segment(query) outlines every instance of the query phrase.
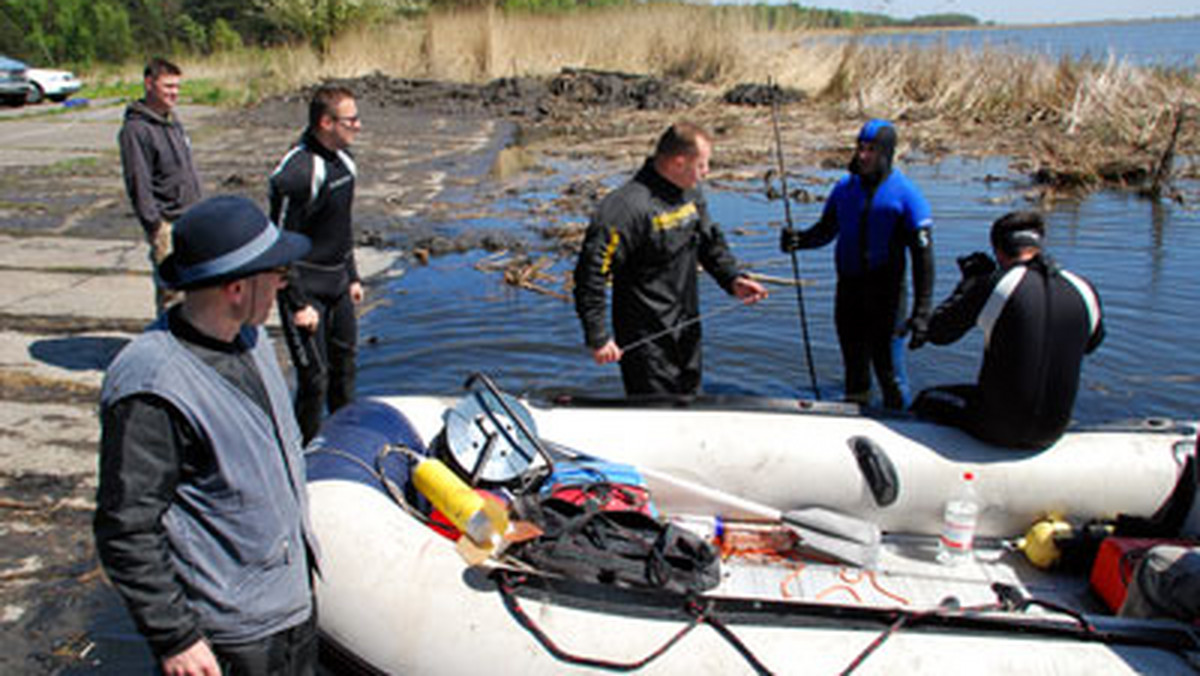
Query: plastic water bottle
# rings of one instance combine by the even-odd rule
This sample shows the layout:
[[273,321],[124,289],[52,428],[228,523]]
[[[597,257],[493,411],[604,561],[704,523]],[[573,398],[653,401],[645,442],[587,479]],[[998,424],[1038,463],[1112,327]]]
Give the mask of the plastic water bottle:
[[975,477],[973,472],[963,472],[957,486],[945,505],[943,525],[938,547],[937,560],[944,565],[957,565],[972,558],[973,544],[980,508],[974,481]]

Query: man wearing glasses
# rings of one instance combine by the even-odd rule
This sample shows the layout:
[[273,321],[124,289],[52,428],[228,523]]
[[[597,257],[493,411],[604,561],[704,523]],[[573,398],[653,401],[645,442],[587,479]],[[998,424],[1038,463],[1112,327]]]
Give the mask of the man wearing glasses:
[[282,228],[306,235],[312,242],[311,253],[294,265],[287,288],[280,292],[280,315],[297,377],[296,413],[306,444],[317,434],[324,409],[332,413],[352,400],[355,393],[357,325],[355,306],[363,301],[364,293],[353,254],[352,207],[357,167],[349,150],[361,127],[354,94],[342,86],[326,85],[318,88],[310,101],[308,125],[297,144],[285,156],[269,179],[270,218]]

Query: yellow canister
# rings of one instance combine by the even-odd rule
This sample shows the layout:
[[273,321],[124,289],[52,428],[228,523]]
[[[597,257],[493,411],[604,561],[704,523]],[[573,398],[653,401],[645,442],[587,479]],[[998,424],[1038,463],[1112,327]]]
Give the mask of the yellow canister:
[[1047,569],[1056,564],[1060,558],[1062,553],[1057,542],[1061,538],[1070,537],[1073,532],[1071,525],[1059,519],[1053,517],[1040,520],[1032,525],[1024,537],[1018,540],[1017,545],[1025,554],[1029,561],[1038,568]]
[[478,545],[485,547],[493,546],[504,528],[497,517],[502,511],[487,508],[487,500],[457,476],[452,470],[439,460],[431,458],[418,463],[412,474],[414,484],[418,490],[462,532]]

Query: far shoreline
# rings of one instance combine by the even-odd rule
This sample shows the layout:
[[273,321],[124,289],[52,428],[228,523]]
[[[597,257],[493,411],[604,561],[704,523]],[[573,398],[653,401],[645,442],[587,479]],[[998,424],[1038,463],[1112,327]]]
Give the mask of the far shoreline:
[[972,25],[940,26],[890,26],[843,28],[812,28],[810,32],[833,36],[872,34],[899,34],[978,31],[1022,30],[1035,29],[1092,27],[1111,26],[1115,27],[1149,24],[1200,22],[1200,14],[1185,16],[1129,19],[1115,19],[1057,22],[1009,23],[982,22]]

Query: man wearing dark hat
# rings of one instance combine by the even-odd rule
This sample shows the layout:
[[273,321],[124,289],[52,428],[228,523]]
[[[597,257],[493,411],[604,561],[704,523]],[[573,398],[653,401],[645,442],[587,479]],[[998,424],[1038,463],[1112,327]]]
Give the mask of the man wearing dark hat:
[[[914,343],[920,343],[928,319],[934,278],[934,263],[931,239],[932,218],[930,207],[918,188],[900,171],[892,167],[897,137],[892,123],[877,119],[867,122],[860,131],[848,174],[838,182],[828,199],[819,222],[807,230],[784,229],[781,233],[781,248],[786,254],[795,250],[822,247],[837,238],[836,254],[837,282],[835,306],[835,322],[844,363],[846,400],[863,404],[869,403],[872,367],[882,391],[885,408],[906,409],[911,397],[904,361],[905,337],[911,333]],[[912,257],[914,300],[912,312],[907,319],[906,252]]]
[[1105,335],[1100,300],[1093,287],[1083,278],[1059,267],[1043,250],[1045,226],[1041,215],[1033,211],[1008,213],[993,224],[990,238],[996,261],[980,251],[958,259],[963,278],[950,297],[934,310],[926,334],[929,341],[942,346],[956,341],[977,325],[984,331],[984,357],[977,384],[936,387],[923,391],[912,408],[921,416],[961,427],[978,438],[999,445],[1031,449],[1046,448],[1059,438],[1069,422],[1079,382],[1083,356],[1097,349]]
[[306,237],[277,229],[256,205],[242,197],[220,196],[196,204],[174,224],[172,253],[160,266],[161,280],[184,297],[120,352],[107,371],[101,393],[101,458],[94,531],[100,560],[166,674],[314,674],[316,655],[315,621],[310,576],[316,565],[316,546],[309,524],[301,437],[274,350],[262,326],[286,280],[287,267],[310,249]]

